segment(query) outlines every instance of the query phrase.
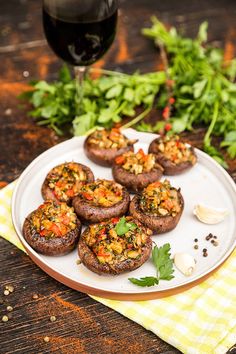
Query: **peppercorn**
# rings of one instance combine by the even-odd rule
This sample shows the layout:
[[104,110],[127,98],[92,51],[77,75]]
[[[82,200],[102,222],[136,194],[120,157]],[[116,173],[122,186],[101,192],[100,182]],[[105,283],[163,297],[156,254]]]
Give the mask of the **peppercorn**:
[[50,341],[50,338],[47,336],[44,337],[44,342],[47,343]]
[[198,249],[200,247],[198,245],[194,245],[194,249]]
[[9,318],[7,317],[9,316],[4,315],[2,318],[2,322],[7,322]]
[[203,252],[207,252],[207,249],[205,248],[204,247]]
[[38,299],[39,298],[38,294],[33,294],[32,298],[34,299]]
[[198,242],[198,239],[196,238],[195,237],[194,242]]
[[7,311],[11,312],[12,310],[13,312],[13,307],[11,306],[7,306]]
[[10,294],[9,290],[4,290],[4,295],[7,296]]
[[206,253],[205,251],[203,254],[203,257],[207,257],[208,255],[207,251]]

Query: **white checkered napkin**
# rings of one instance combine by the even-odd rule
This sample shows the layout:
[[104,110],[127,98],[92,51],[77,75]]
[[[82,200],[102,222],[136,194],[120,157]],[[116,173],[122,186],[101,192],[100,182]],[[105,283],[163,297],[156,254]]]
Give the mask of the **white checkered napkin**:
[[[144,301],[117,301],[94,297],[93,298],[138,323],[178,349],[187,354],[224,354],[230,347],[236,343],[236,249],[225,263],[210,277],[207,280],[185,292],[169,297],[163,299]],[[10,211],[11,198],[15,183],[13,182],[0,191],[0,235],[23,250],[23,248],[16,235],[11,220],[11,209]]]

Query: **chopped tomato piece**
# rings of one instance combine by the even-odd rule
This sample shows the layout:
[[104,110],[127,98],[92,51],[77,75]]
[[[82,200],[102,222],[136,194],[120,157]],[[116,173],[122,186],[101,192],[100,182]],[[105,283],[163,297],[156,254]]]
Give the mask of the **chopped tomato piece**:
[[116,218],[112,218],[111,220],[113,224],[117,223],[119,221],[119,217],[114,217]]
[[41,204],[38,208],[39,209],[43,209],[45,206],[45,204]]
[[159,181],[155,182],[154,182],[148,185],[146,189],[148,190],[152,190],[154,188],[159,188],[161,186],[161,182],[157,182]]
[[143,157],[145,157],[145,153],[144,153],[143,149],[139,149],[138,154],[139,154]]
[[110,257],[110,254],[106,255],[108,254],[98,253],[97,252],[97,256],[102,257]]
[[51,228],[50,226],[50,229],[54,234],[58,236],[62,235],[60,228],[55,224],[52,224]]
[[178,148],[182,147],[182,145],[180,141],[178,139],[175,143]]
[[105,233],[106,229],[105,227],[103,228],[98,232],[101,234]]
[[62,220],[63,224],[68,225],[70,222],[70,218],[66,215],[65,214],[62,218]]
[[122,155],[120,156],[118,156],[115,160],[116,163],[118,164],[122,164],[125,160],[124,156]]
[[163,203],[165,207],[169,210],[173,208],[173,206],[174,206],[172,201],[170,199],[166,199]]
[[66,234],[68,231],[67,225],[66,227],[64,224],[60,224],[59,231],[60,229],[60,234],[58,234],[58,236],[62,236]]
[[58,187],[62,187],[62,183],[63,184],[61,180],[58,181],[54,184]]
[[66,195],[69,197],[73,197],[74,195],[74,190],[72,189],[70,189],[66,191]]
[[40,231],[40,236],[48,236],[49,235],[49,231],[45,229],[44,229]]
[[93,198],[89,193],[85,192],[83,192],[84,199],[85,198],[88,200],[93,200]]
[[105,197],[107,194],[108,193],[104,190],[101,190],[100,189],[99,194],[101,197]]
[[120,134],[120,129],[117,127],[115,127],[111,129],[111,132],[113,132],[117,134]]
[[138,154],[141,155],[141,160],[145,161],[144,162],[148,160],[149,156],[149,155],[144,153],[143,149],[139,149]]

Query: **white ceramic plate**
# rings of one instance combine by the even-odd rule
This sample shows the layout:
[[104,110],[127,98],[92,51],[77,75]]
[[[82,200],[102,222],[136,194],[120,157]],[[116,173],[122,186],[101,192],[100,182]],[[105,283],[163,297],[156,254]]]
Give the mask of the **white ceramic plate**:
[[[48,171],[58,164],[70,161],[75,161],[90,166],[96,178],[112,179],[111,169],[99,166],[90,161],[85,155],[83,149],[84,137],[75,137],[48,150],[35,159],[25,170],[19,179],[18,184],[14,192],[12,204],[12,216],[14,225],[19,238],[34,262],[50,275],[65,284],[75,289],[95,295],[120,299],[140,299],[155,298],[171,290],[185,288],[186,285],[191,285],[217,268],[229,255],[236,246],[236,190],[235,183],[223,168],[207,155],[201,151],[196,149],[198,163],[190,170],[178,176],[167,176],[173,186],[180,187],[185,201],[185,208],[179,223],[174,230],[165,234],[153,236],[153,239],[159,246],[170,242],[172,255],[178,252],[186,252],[192,254],[196,260],[196,270],[190,277],[186,277],[176,270],[174,279],[170,281],[161,281],[159,285],[148,288],[139,288],[128,281],[129,277],[155,276],[155,270],[150,260],[137,270],[117,276],[100,276],[90,271],[82,265],[75,264],[78,258],[76,250],[66,256],[56,257],[45,256],[37,253],[27,244],[22,235],[22,227],[25,217],[42,203],[41,186]],[[206,225],[197,220],[193,213],[194,205],[200,202],[212,206],[225,208],[229,210],[229,214],[224,221],[216,225]],[[137,132],[129,128],[124,134],[131,139],[138,138],[139,142],[135,145],[135,149],[143,148],[147,152],[149,144],[156,136],[152,134]],[[219,246],[215,247],[204,238],[211,232],[218,237]],[[199,240],[199,250],[193,249],[195,237]],[[208,248],[208,257],[202,257],[202,248]]]

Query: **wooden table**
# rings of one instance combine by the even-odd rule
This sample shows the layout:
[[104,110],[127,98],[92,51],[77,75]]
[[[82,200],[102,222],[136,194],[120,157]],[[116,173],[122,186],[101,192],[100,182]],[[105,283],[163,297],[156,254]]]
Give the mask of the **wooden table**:
[[[0,277],[1,281],[0,310],[0,318],[7,313],[6,306],[13,306],[12,317],[7,323],[0,322],[1,343],[0,353],[111,353],[178,353],[178,351],[147,330],[110,309],[94,301],[85,294],[74,291],[52,279],[35,266],[28,256],[0,238]],[[48,80],[55,78],[61,63],[48,47],[42,31],[40,2],[33,0],[0,1],[0,59],[1,67],[0,84],[0,188],[14,180],[33,159],[48,148],[67,138],[59,138],[49,129],[37,126],[27,115],[27,111],[20,109],[17,95],[26,89],[28,80],[35,78],[44,78]],[[120,0],[120,14],[118,34],[114,44],[104,59],[97,63],[98,67],[106,66],[107,68],[132,72],[137,69],[143,72],[157,70],[159,63],[158,53],[151,42],[140,35],[140,28],[149,24],[149,19],[152,14],[156,14],[162,20],[186,31],[189,36],[194,36],[200,23],[204,20],[209,20],[209,39],[225,49],[227,58],[235,57],[236,31],[236,4],[234,0],[201,0],[190,2],[186,0],[179,1],[171,0],[162,1],[150,0]],[[199,129],[193,133],[187,135],[194,145],[201,148],[204,129]],[[236,181],[236,161],[229,161],[229,172]],[[14,292],[7,296],[2,295],[6,284],[14,285]],[[44,342],[44,336],[50,336],[50,342]],[[49,321],[52,315],[56,316],[56,322]],[[37,293],[38,298],[32,298]]]

